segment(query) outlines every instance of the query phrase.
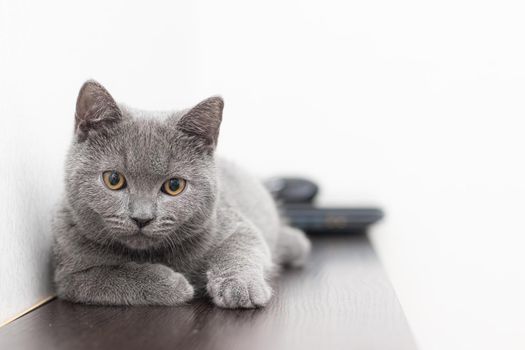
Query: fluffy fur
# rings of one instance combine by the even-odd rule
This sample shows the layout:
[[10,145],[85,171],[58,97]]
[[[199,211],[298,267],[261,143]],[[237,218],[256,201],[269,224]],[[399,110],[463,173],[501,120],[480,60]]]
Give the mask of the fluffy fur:
[[[208,294],[216,305],[229,308],[249,308],[263,306],[269,301],[272,293],[268,280],[277,265],[300,266],[310,250],[310,243],[301,231],[287,226],[280,219],[273,199],[258,181],[237,167],[214,157],[222,117],[223,101],[218,97],[212,97],[186,111],[154,113],[136,110],[116,103],[108,92],[98,83],[88,80],[80,90],[75,117],[75,133],[66,162],[66,192],[53,224],[55,237],[55,283],[58,296],[74,302],[113,305],[177,305],[191,300],[195,293]],[[102,173],[110,170],[118,171],[126,177],[128,187],[113,192],[103,184]],[[160,191],[163,182],[172,177],[184,178],[188,184],[182,194],[172,197]],[[152,220],[141,229],[131,217]]]

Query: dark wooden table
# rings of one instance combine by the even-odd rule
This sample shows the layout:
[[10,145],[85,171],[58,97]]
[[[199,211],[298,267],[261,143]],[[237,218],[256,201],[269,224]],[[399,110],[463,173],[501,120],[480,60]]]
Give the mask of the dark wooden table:
[[391,285],[374,252],[366,235],[319,237],[314,238],[313,253],[306,267],[302,269],[285,271],[275,283],[275,296],[267,308],[254,310],[225,310],[217,308],[204,299],[183,307],[100,307],[79,305],[57,300],[52,301],[0,329],[0,349],[226,349],[399,349],[408,350],[416,347],[402,310]]

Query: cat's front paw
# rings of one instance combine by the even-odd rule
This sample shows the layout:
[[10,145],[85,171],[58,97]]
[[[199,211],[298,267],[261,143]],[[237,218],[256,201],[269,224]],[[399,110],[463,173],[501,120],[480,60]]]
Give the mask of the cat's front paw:
[[142,286],[142,294],[146,304],[153,305],[165,305],[170,306],[183,304],[191,300],[194,294],[194,288],[182,274],[174,271],[169,267],[159,264],[153,264],[149,265],[145,265],[145,270],[149,270],[149,275],[152,282]]
[[217,306],[227,308],[252,308],[265,306],[271,298],[272,292],[271,288],[261,275],[256,274],[252,275],[246,274],[242,274],[226,277],[214,276],[208,273],[208,279],[207,290],[213,301]]

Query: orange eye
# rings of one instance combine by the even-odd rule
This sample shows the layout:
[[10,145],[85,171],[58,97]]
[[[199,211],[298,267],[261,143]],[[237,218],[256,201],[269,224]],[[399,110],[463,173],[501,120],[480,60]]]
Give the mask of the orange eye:
[[176,178],[171,178],[164,183],[161,188],[161,191],[169,195],[174,196],[175,196],[181,193],[184,189],[186,185],[186,181],[184,179]]
[[105,184],[109,189],[114,190],[118,190],[123,189],[126,185],[126,181],[124,176],[116,171],[107,171],[103,173],[103,179]]

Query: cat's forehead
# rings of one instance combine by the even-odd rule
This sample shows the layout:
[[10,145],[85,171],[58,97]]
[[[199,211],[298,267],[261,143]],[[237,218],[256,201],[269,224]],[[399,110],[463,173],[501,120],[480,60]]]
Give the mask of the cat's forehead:
[[145,115],[136,113],[132,116],[128,115],[120,125],[119,130],[109,141],[113,146],[108,149],[115,150],[108,155],[114,162],[118,162],[120,166],[129,175],[133,175],[141,177],[150,176],[162,176],[167,175],[172,172],[174,163],[180,166],[184,164],[188,154],[185,155],[189,150],[180,143],[177,136],[178,134],[175,129],[176,120],[169,119],[173,116],[169,112],[165,112],[164,118],[158,115],[145,117]]
[[177,129],[177,122],[186,111],[173,111],[153,112],[136,109],[120,105],[124,119],[114,126],[113,132],[93,139],[89,142],[89,147],[85,148],[85,158],[90,159],[97,164],[98,170],[109,170],[113,169],[124,172],[127,178],[148,182],[148,181],[156,181],[169,175],[176,175],[192,177],[200,171],[204,161],[195,148],[192,142],[186,137],[181,138],[182,133]]
[[127,122],[122,131],[120,152],[123,157],[123,160],[128,171],[143,174],[151,173],[156,174],[166,173],[170,161],[174,155],[172,135],[169,129],[158,120],[152,119],[136,119]]

